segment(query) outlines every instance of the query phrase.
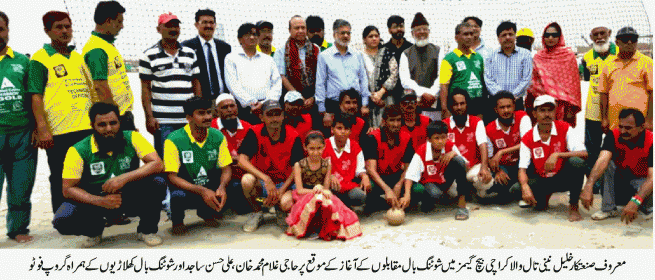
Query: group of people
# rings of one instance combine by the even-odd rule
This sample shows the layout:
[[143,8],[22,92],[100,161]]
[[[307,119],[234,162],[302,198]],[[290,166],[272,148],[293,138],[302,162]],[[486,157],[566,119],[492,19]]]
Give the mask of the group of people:
[[[554,192],[569,192],[569,222],[582,220],[578,205],[592,207],[594,185],[602,185],[602,208],[591,216],[596,220],[621,215],[628,223],[637,218],[637,210],[652,216],[652,60],[635,49],[639,36],[632,27],[621,28],[610,43],[611,27],[600,22],[591,29],[593,48],[583,57],[584,77],[591,82],[586,105],[585,140],[571,136],[581,104],[580,82],[575,54],[565,45],[561,27],[556,23],[547,24],[542,37],[543,49],[532,56],[533,32],[506,20],[497,26],[498,50],[487,47],[480,35],[482,19],[467,16],[455,29],[457,48],[447,54],[429,40],[430,25],[421,12],[410,22],[414,45],[405,38],[405,19],[394,14],[386,22],[391,39],[382,45],[378,27],[368,25],[363,32],[364,51],[350,49],[352,27],[346,20],[338,19],[333,23],[334,46],[324,40],[324,21],[318,16],[293,16],[289,21],[289,38],[281,48],[272,47],[273,24],[265,20],[242,24],[237,31],[240,46],[235,47],[215,38],[216,13],[205,8],[194,14],[198,36],[179,43],[181,19],[170,13],[159,15],[156,29],[162,39],[144,51],[138,62],[146,130],[154,136],[154,146],[134,126],[133,97],[123,58],[113,44],[123,26],[125,8],[115,1],[101,1],[94,12],[95,29],[80,53],[72,47],[72,20],[67,13],[52,10],[43,16],[44,30],[52,41],[28,58],[8,47],[9,18],[0,11],[0,183],[7,177],[8,194],[7,235],[18,242],[29,242],[30,198],[35,178],[37,147],[47,151],[55,229],[62,234],[86,236],[84,248],[100,243],[105,226],[129,223],[129,217],[139,216],[138,237],[151,247],[163,243],[157,228],[162,207],[169,216],[174,234],[184,234],[185,209],[194,209],[207,225],[215,227],[227,207],[249,216],[242,230],[254,232],[267,212],[272,211],[289,236],[347,240],[363,234],[357,216],[386,208],[432,211],[436,204],[456,200],[456,220],[466,220],[471,215],[465,204],[472,199],[501,203],[519,200],[519,206],[545,210]],[[626,205],[620,213],[617,205]]]

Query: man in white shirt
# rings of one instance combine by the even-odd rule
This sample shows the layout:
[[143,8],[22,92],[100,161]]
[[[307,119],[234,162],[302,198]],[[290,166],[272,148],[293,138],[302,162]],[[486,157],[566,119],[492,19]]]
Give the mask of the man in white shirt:
[[272,58],[256,50],[258,42],[258,32],[256,26],[251,23],[245,23],[240,26],[238,30],[238,38],[242,48],[235,51],[227,55],[225,60],[226,80],[227,86],[234,97],[239,101],[241,108],[240,117],[252,124],[257,124],[261,123],[257,115],[261,112],[262,103],[266,100],[279,100],[282,88],[282,83],[280,75]]

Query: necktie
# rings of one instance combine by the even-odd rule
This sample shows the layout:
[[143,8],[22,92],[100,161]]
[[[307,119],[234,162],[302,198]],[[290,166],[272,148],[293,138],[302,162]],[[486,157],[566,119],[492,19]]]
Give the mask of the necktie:
[[208,50],[207,55],[210,74],[210,85],[213,96],[217,96],[220,92],[220,88],[219,83],[220,83],[214,58],[211,46],[208,42],[204,44],[206,45]]

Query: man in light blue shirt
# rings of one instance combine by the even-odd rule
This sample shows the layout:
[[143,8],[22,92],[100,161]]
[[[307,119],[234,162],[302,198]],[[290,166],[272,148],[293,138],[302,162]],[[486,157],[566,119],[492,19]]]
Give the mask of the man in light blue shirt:
[[498,40],[501,47],[497,50],[491,53],[490,57],[486,58],[484,64],[485,76],[484,81],[491,96],[496,95],[499,91],[504,90],[511,92],[514,96],[516,101],[516,110],[524,110],[523,98],[530,83],[532,74],[532,59],[529,51],[523,48],[516,48],[516,24],[506,21],[500,24],[497,29]]
[[481,37],[481,28],[483,23],[481,19],[474,16],[470,16],[465,18],[462,22],[466,22],[473,27],[474,31],[474,42],[473,47],[474,51],[482,56],[485,60],[488,59],[493,52],[492,49],[486,46],[484,41]]
[[339,96],[340,92],[353,88],[361,94],[362,106],[361,111],[363,116],[368,115],[368,101],[370,94],[368,87],[368,79],[363,59],[360,53],[349,50],[348,46],[351,36],[351,25],[346,21],[342,19],[337,19],[333,25],[335,45],[322,52],[318,57],[316,80],[316,89],[315,96],[318,107],[320,113],[324,114],[323,122],[326,127],[330,127],[335,112],[339,112]]

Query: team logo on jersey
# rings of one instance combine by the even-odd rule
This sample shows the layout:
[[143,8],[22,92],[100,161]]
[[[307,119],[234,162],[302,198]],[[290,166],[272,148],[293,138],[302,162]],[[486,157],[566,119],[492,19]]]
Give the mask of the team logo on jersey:
[[496,139],[495,142],[497,147],[503,149],[501,148],[505,148],[507,146],[505,140],[501,138],[502,139]]
[[428,175],[430,175],[431,176],[436,174],[437,173],[437,169],[435,165],[427,165],[426,167]]
[[208,152],[208,161],[214,161],[218,159],[218,152],[214,149],[209,151]]
[[194,179],[194,183],[200,185],[204,185],[208,184],[209,180],[206,170],[201,165],[201,167],[195,180]]
[[455,134],[453,133],[448,133],[447,136],[448,136],[448,140],[452,142],[455,142]]
[[597,75],[598,73],[598,65],[594,64],[595,65],[591,65],[590,69],[588,70],[590,70],[590,74],[593,75]]
[[342,161],[341,171],[342,170],[346,170],[350,169],[351,163],[351,161],[349,160],[346,160]]
[[122,67],[123,65],[120,58],[117,56],[116,58],[115,56],[114,62],[113,62],[116,68],[118,69]]
[[476,60],[475,62],[474,60],[474,66],[479,69],[481,68],[481,62]]
[[2,86],[1,84],[0,89],[4,89],[9,87],[14,88],[15,88],[14,84],[12,83],[11,82],[8,78],[4,77],[2,82]]
[[193,152],[191,151],[182,151],[182,157],[183,163],[193,163],[194,161],[193,156]]
[[544,157],[544,152],[543,147],[538,147],[533,149],[533,155],[535,159],[540,159]]
[[472,133],[468,133],[467,136],[467,142],[473,142],[475,139],[475,134],[471,132]]
[[456,63],[457,71],[461,71],[466,70],[466,65],[464,61],[459,61],[457,62]]
[[128,170],[130,167],[131,158],[127,156],[119,160],[119,168],[122,170]]
[[105,174],[105,169],[104,162],[96,162],[98,163],[94,163],[90,164],[90,171],[91,175],[95,176]]
[[55,73],[56,77],[60,78],[68,75],[67,71],[64,65],[62,64],[56,66],[54,66],[53,69]]
[[12,106],[13,107],[13,111],[22,111],[23,109],[23,103],[20,101],[15,101]]
[[13,72],[17,72],[23,74],[24,72],[24,66],[19,64],[11,64],[11,65]]

